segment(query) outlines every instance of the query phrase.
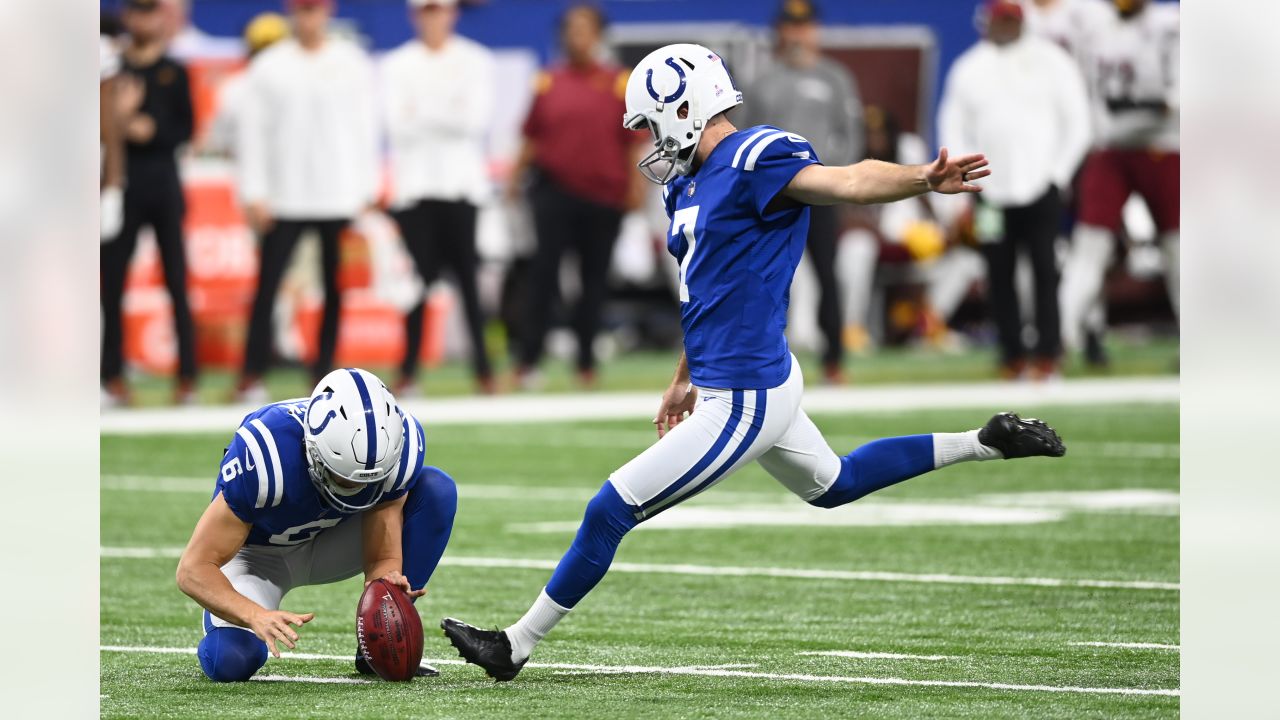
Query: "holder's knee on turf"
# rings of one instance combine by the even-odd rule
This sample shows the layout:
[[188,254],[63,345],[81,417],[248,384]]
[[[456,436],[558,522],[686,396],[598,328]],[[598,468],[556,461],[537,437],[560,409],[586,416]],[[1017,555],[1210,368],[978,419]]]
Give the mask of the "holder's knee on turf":
[[228,627],[216,627],[209,631],[201,641],[198,648],[198,659],[205,674],[212,680],[218,682],[236,682],[249,680],[265,663],[269,654],[266,645],[251,632],[242,628]]

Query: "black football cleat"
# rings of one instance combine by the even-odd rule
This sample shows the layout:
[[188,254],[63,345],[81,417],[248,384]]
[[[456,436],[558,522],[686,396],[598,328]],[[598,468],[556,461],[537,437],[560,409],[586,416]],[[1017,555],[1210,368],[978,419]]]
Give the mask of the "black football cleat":
[[524,666],[527,659],[516,664],[512,660],[512,649],[510,641],[505,632],[501,630],[487,630],[475,627],[453,618],[446,618],[441,621],[441,628],[459,654],[466,662],[478,665],[491,677],[498,681],[503,682],[513,680]]
[[1007,459],[1041,456],[1062,457],[1066,452],[1065,446],[1055,430],[1042,421],[1033,418],[1023,419],[1010,411],[994,415],[985,426],[979,430],[978,439],[982,444],[997,450]]
[[[357,654],[355,660],[355,665],[357,672],[363,675],[376,676],[375,672],[363,655]],[[434,677],[440,674],[438,670],[424,661],[421,661],[414,677]]]

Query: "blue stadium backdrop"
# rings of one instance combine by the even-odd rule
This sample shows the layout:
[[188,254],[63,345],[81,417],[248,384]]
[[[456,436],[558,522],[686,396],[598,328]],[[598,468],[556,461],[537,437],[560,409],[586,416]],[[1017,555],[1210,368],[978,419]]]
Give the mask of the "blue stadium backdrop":
[[[975,11],[982,0],[828,0],[818,3],[826,24],[859,25],[915,24],[931,27],[937,39],[940,80],[956,57],[976,40]],[[568,0],[491,0],[465,9],[459,24],[459,32],[493,48],[527,47],[535,50],[544,61],[554,52],[554,31],[557,17],[568,4]],[[613,22],[739,22],[752,25],[769,25],[779,5],[778,0],[605,0],[599,3]],[[411,37],[403,0],[338,0],[338,16],[351,20],[379,51],[393,47]],[[192,0],[192,17],[196,26],[209,34],[236,36],[256,13],[283,8],[284,0]],[[99,4],[106,9],[118,8],[121,0],[104,0]],[[940,81],[935,86],[935,105],[942,88]]]

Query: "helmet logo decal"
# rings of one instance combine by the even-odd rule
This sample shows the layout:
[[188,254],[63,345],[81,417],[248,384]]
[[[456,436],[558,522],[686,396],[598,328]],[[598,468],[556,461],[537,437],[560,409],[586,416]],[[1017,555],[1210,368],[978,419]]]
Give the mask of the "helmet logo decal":
[[664,63],[674,69],[679,78],[679,84],[675,91],[670,96],[660,96],[652,84],[653,71],[652,67],[648,70],[646,80],[646,88],[651,97],[661,103],[668,103],[673,102],[682,96],[686,88],[686,74],[682,67],[677,63],[673,57],[668,57]]
[[337,416],[337,412],[331,408],[327,412],[325,416],[318,427],[314,427],[310,423],[311,409],[318,400],[332,398],[332,392],[327,392],[312,398],[307,410],[306,415],[308,419],[306,423],[309,431],[311,435],[317,435],[325,429],[330,421]]

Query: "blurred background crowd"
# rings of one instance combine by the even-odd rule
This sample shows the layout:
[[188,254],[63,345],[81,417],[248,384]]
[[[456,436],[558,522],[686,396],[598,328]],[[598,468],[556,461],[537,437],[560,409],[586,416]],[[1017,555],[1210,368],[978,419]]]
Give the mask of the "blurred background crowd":
[[994,377],[1039,383],[1083,372],[1176,371],[1179,223],[1178,4],[1145,0],[915,0],[904,2],[734,0],[575,3],[556,0],[103,0],[101,45],[103,404],[251,400],[298,395],[335,364],[385,370],[397,393],[661,387],[680,341],[674,262],[666,254],[661,191],[633,169],[652,139],[621,128],[627,68],[657,46],[692,40],[723,55],[746,99],[730,118],[738,127],[772,124],[805,135],[827,165],[869,158],[924,164],[942,144],[954,153],[985,152],[995,171],[978,200],[933,195],[881,207],[813,208],[806,257],[793,287],[789,340],[829,384]]

